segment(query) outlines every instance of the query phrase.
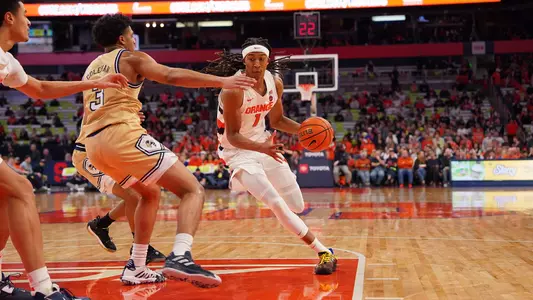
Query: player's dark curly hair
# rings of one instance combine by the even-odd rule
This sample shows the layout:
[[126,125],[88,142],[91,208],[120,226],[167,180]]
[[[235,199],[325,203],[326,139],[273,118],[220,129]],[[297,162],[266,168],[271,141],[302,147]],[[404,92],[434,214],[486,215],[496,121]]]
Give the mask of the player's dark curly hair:
[[115,14],[108,14],[101,17],[97,20],[93,27],[92,32],[93,38],[96,43],[102,47],[106,48],[115,45],[118,41],[119,37],[124,34],[125,30],[130,26],[132,22],[130,18],[119,13]]
[[[204,73],[225,77],[234,75],[237,71],[245,68],[242,54],[238,53],[231,53],[225,50],[217,53],[218,58],[213,61],[209,61],[209,65],[203,69]],[[282,71],[288,70],[287,63],[290,57],[284,57],[279,59],[270,61],[267,68],[273,75],[277,74],[282,76]],[[252,45],[261,45],[267,48],[272,54],[272,48],[269,44],[267,39],[259,37],[260,38],[249,38],[242,44],[242,49]]]
[[18,11],[17,10],[20,6],[19,2],[24,2],[20,0],[0,0],[0,13],[1,19],[0,26],[4,24],[3,23],[6,13],[10,12],[14,14]]

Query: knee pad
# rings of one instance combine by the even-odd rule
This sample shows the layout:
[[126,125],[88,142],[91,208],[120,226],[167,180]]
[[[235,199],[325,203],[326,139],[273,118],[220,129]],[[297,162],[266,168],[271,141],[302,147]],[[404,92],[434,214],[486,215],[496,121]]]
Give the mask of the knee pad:
[[304,202],[302,193],[294,175],[289,168],[282,167],[267,171],[266,174],[268,179],[277,191],[281,197],[287,204],[292,211],[296,213],[301,213],[304,209]]
[[287,204],[290,209],[295,213],[299,213],[303,212],[304,208],[305,208],[303,196],[300,189],[298,185],[291,185],[284,188],[281,188],[279,191],[281,197]]
[[243,169],[236,174],[234,179],[238,180],[241,185],[248,191],[258,200],[262,201],[270,207],[275,204],[275,202],[279,200],[280,196],[276,190],[268,179],[264,173],[260,173],[252,174],[247,171]]

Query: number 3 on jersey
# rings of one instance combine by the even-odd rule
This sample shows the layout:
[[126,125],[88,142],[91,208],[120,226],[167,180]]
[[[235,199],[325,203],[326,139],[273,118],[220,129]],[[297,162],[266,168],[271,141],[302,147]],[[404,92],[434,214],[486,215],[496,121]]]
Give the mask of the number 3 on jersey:
[[91,101],[89,104],[89,108],[91,111],[95,111],[97,110],[104,105],[104,90],[100,90],[95,88],[91,91],[95,92],[95,100]]

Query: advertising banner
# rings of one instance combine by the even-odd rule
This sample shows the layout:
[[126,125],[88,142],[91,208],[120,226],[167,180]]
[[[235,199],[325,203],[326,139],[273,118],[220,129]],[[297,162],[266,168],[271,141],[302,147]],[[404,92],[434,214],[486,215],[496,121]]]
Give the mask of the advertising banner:
[[311,152],[304,150],[302,158],[301,158],[298,166],[297,179],[298,184],[303,188],[329,188],[334,187],[333,170],[331,165],[331,161],[328,160],[325,152]]
[[452,180],[455,181],[533,181],[533,160],[492,160],[488,161],[452,161]]
[[197,0],[193,1],[160,1],[148,2],[144,1],[132,2],[73,3],[25,4],[28,17],[71,16],[94,16],[120,12],[127,15],[187,14],[216,13],[249,12],[292,11],[369,8],[419,6],[465,4],[500,2],[502,0],[373,0],[357,1],[335,0]]
[[62,177],[63,169],[65,168],[72,167],[72,164],[64,161],[51,161],[46,164],[46,165],[44,169],[44,174],[47,175],[48,179],[48,183],[52,185],[65,185],[66,183],[66,179]]

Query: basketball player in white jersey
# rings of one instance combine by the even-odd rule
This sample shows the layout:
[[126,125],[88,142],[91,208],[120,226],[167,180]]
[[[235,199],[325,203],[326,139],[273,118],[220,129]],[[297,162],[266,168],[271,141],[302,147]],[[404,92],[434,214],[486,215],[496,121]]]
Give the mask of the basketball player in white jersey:
[[238,191],[247,190],[257,199],[263,201],[273,212],[284,227],[299,237],[319,255],[320,260],[315,269],[315,274],[329,275],[335,271],[337,260],[332,251],[323,245],[296,214],[302,212],[304,208],[303,197],[294,175],[282,155],[283,144],[274,144],[275,132],[271,135],[265,128],[265,116],[269,116],[271,128],[296,135],[301,125],[284,116],[281,98],[283,91],[283,82],[270,71],[277,73],[283,68],[279,61],[269,62],[271,48],[266,39],[258,38],[248,38],[242,46],[242,54],[221,53],[220,58],[213,62],[204,70],[208,73],[221,76],[242,73],[258,81],[253,87],[245,90],[233,89],[223,89],[219,97],[219,106],[217,119],[219,146],[219,156],[228,164],[231,171],[231,189]]
[[[43,244],[38,213],[35,204],[35,199],[31,183],[23,177],[18,175],[0,159],[0,272],[1,274],[2,252],[10,235],[12,241],[20,256],[30,282],[31,293],[14,287],[8,278],[2,274],[0,280],[0,299],[43,299],[58,300],[89,299],[76,297],[52,283],[44,261]],[[40,81],[26,74],[20,64],[8,51],[17,43],[28,41],[30,23],[25,14],[25,9],[23,3],[17,0],[0,0],[0,84],[19,90],[33,99],[50,99],[59,98],[94,88],[121,88],[127,86],[127,79],[121,75],[115,74],[97,80],[81,82],[56,82]]]

